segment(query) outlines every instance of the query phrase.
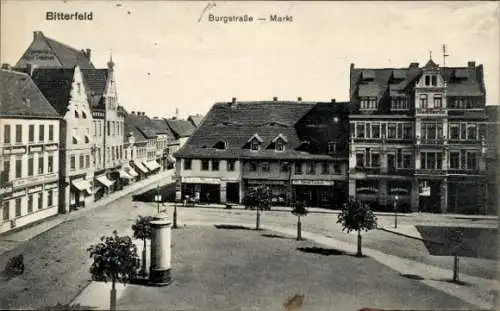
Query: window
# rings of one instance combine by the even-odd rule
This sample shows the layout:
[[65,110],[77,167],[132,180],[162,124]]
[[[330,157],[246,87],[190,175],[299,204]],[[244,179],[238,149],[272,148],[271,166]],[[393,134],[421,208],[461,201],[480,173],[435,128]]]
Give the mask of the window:
[[21,215],[21,198],[16,198],[15,201],[15,215],[16,217],[20,217]]
[[38,159],[38,163],[39,173],[40,175],[44,174],[44,157],[40,155],[40,157]]
[[328,162],[325,161],[321,163],[321,174],[328,174]]
[[81,92],[81,83],[77,83],[77,92],[80,96]]
[[251,141],[250,145],[250,149],[253,151],[258,151],[260,147],[260,146],[259,142],[255,139]]
[[470,140],[475,140],[477,139],[477,135],[476,126],[474,125],[468,125],[467,128],[467,139]]
[[410,124],[405,123],[403,126],[403,139],[412,139],[413,135],[412,134],[412,125]]
[[412,157],[411,153],[403,153],[402,169],[403,168],[412,168]]
[[376,153],[372,153],[371,156],[371,167],[379,167],[380,165],[380,154]]
[[49,134],[48,139],[49,141],[53,141],[54,139],[54,127],[53,125],[49,125]]
[[3,221],[9,221],[10,217],[10,211],[9,200],[4,200],[2,206],[3,212],[2,210],[3,217]]
[[437,77],[436,75],[432,75],[431,78],[431,82],[432,86],[437,86]]
[[316,174],[316,172],[315,163],[313,162],[308,162],[307,165],[307,174],[312,175]]
[[281,172],[285,173],[288,172],[289,172],[289,166],[291,165],[287,162],[283,163],[281,165]]
[[22,141],[22,125],[16,125],[16,143],[21,143]]
[[29,142],[34,142],[34,125],[29,125]]
[[360,100],[360,109],[363,110],[374,110],[378,109],[377,97],[362,97]]
[[28,157],[28,176],[33,176],[34,170],[34,160],[31,156],[29,159]]
[[74,155],[73,154],[70,158],[70,166],[71,170],[77,169],[76,168],[76,159]]
[[391,110],[395,111],[402,110],[409,110],[408,99],[407,97],[393,97],[391,100]]
[[53,171],[53,155],[49,155],[48,158],[48,173],[52,173]]
[[396,137],[396,124],[394,123],[389,123],[387,129],[388,127],[388,139],[395,139]]
[[458,152],[450,152],[450,165],[449,163],[450,168],[455,169],[460,169],[460,153]]
[[435,96],[434,99],[434,108],[442,108],[442,97],[440,96]]
[[111,126],[110,121],[107,121],[107,136],[110,136],[111,130],[110,131]]
[[335,153],[336,151],[336,143],[334,142],[328,142],[328,152],[331,153]]
[[380,138],[380,124],[378,123],[375,123],[371,124],[371,137],[376,139],[379,138]]
[[341,174],[341,168],[340,164],[336,163],[333,165],[334,173],[337,174]]
[[10,169],[10,161],[9,159],[5,159],[3,163],[3,170],[0,181],[3,184],[7,183],[9,181]]
[[38,210],[43,209],[43,192],[40,192],[38,195],[38,209],[40,209]]
[[264,162],[261,164],[262,172],[270,172],[270,163],[266,162]]
[[235,162],[236,164],[235,160],[227,160],[227,171],[235,171]]
[[31,194],[29,195],[28,196],[28,200],[27,209],[28,213],[32,213],[33,211],[33,195]]
[[[111,156],[113,162],[115,159],[115,148],[113,145],[111,148]],[[149,157],[149,152],[148,154],[148,159]]]
[[90,155],[85,155],[85,167],[88,168],[90,167]]
[[421,168],[424,169],[441,169],[442,167],[442,154],[438,152],[422,152],[421,155]]
[[279,139],[276,141],[275,150],[276,151],[280,152],[285,150],[285,146],[283,141],[280,139]]
[[356,126],[356,137],[359,138],[363,138],[365,137],[364,133],[365,125],[364,123],[357,123]]
[[16,178],[21,178],[22,174],[22,159],[20,158],[16,158],[16,163],[15,161],[16,165],[15,174]]
[[47,193],[48,194],[47,197],[47,205],[48,207],[52,207],[53,205],[53,190],[48,190]]
[[427,108],[428,106],[428,102],[427,95],[425,94],[421,94],[420,97],[420,107],[423,108]]
[[85,112],[86,111],[82,111],[82,118],[85,119],[87,118],[87,116]]
[[300,162],[296,162],[295,165],[295,174],[298,175],[299,175],[303,173],[302,167],[302,163]]
[[457,124],[450,125],[449,129],[450,131],[449,135],[450,139],[459,139],[460,133],[459,125]]
[[467,158],[466,167],[469,170],[473,170],[477,169],[477,154],[474,152],[467,152],[466,155]]
[[208,171],[209,169],[209,160],[201,160],[201,170],[204,171]]
[[85,156],[81,155],[79,157],[79,167],[80,169],[84,168],[84,157]]
[[219,161],[217,160],[212,160],[212,171],[218,171],[219,169]]
[[359,152],[361,153],[356,153],[356,167],[364,167],[365,163],[364,159],[365,157],[364,153]]
[[9,125],[4,125],[4,143],[9,144],[10,144],[11,140],[11,126]]
[[257,166],[255,162],[250,162],[249,165],[249,171],[252,172],[256,172],[257,170]]
[[79,118],[79,114],[77,110],[74,111],[74,116],[75,118]]
[[85,134],[84,141],[87,145],[88,144],[90,143],[90,140],[88,136],[86,135]]

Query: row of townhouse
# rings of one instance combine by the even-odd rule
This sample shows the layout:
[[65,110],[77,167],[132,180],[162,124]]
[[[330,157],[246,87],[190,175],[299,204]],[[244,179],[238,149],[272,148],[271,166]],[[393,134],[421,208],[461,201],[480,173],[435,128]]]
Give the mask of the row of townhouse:
[[[47,37],[37,31],[30,46],[14,67],[3,65],[1,70],[0,135],[0,168],[1,172],[0,195],[3,218],[0,227],[0,233],[60,213],[66,213],[100,199],[136,181],[173,166],[174,160],[169,151],[170,144],[178,148],[179,140],[171,133],[157,127],[142,113],[132,118],[118,102],[113,61],[111,57],[105,69],[95,68],[90,59],[90,50],[80,51]],[[149,130],[144,128],[150,124]]]
[[350,197],[370,203],[376,210],[391,210],[396,206],[399,210],[437,212],[495,214],[498,194],[496,182],[496,135],[497,119],[496,106],[486,106],[483,68],[470,61],[466,67],[441,68],[430,59],[424,68],[413,62],[408,68],[358,69],[351,65],[350,81],[350,101],[345,103],[315,103],[298,101],[269,101],[216,103],[206,116],[203,122],[184,147],[176,153],[177,199],[192,196],[201,201],[242,203],[249,188],[262,184],[270,186],[276,203],[289,204],[298,200],[305,201],[311,206],[336,207]]

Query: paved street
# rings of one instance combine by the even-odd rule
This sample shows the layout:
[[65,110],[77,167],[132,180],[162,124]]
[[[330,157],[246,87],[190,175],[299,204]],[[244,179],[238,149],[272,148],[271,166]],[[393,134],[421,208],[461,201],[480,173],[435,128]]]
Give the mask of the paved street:
[[[37,308],[71,302],[90,283],[88,270],[90,263],[86,248],[104,234],[111,234],[113,230],[130,235],[130,227],[137,216],[151,214],[156,207],[153,203],[131,202],[131,196],[125,196],[103,207],[81,211],[79,215],[24,243],[14,250],[2,255],[2,262],[19,253],[24,253],[26,269],[23,275],[0,283],[0,306],[4,308]],[[220,252],[241,253],[261,261],[260,257],[275,256],[280,246],[273,243],[286,243],[280,239],[264,238],[255,245],[253,239],[239,239],[239,234],[254,234],[253,231],[237,232],[231,231],[224,235],[207,230],[196,235],[201,245],[177,242],[175,247],[187,247],[201,252],[203,260],[184,263],[192,269],[202,269],[196,272],[199,277],[215,263],[230,264],[231,256],[215,255]],[[415,280],[391,277],[395,282],[383,281],[385,274],[394,276],[395,272],[374,262],[370,259],[366,259],[364,271],[374,273],[373,278],[366,276],[359,288],[350,288],[343,298],[336,297],[348,305],[353,301],[351,296],[354,290],[361,291],[386,286],[385,291],[381,289],[379,302],[387,302],[388,307],[407,299],[430,306],[437,301],[456,307],[462,303],[451,297],[444,297]],[[364,234],[364,247],[376,249],[389,254],[450,269],[452,261],[449,257],[430,256],[423,242],[379,230]],[[325,298],[329,287],[333,291],[357,284],[344,283],[358,276],[354,273],[343,276],[342,283],[329,285],[319,281],[319,274],[331,271],[336,278],[340,278],[338,271],[347,271],[361,269],[350,256],[336,256],[342,264],[331,267],[324,261],[331,257],[320,256],[318,260],[308,260],[307,273],[311,278],[308,282],[324,289],[318,291],[318,305],[332,302]],[[245,210],[230,210],[199,208],[179,208],[179,222],[234,223],[254,224],[256,212]],[[344,234],[336,223],[336,214],[313,213],[303,218],[303,230],[331,237],[349,244],[355,251],[355,236]],[[495,260],[473,258],[461,260],[461,273],[490,278],[494,278]],[[297,219],[289,213],[273,211],[262,213],[262,225],[286,227],[293,231]],[[227,289],[239,299],[245,299],[235,293],[248,291],[247,301],[262,296],[261,289],[250,289],[249,285],[233,287],[220,287],[219,300]],[[292,259],[282,267],[302,266],[306,257]],[[404,288],[415,297],[425,296],[430,298],[424,299],[409,298],[397,292],[396,288]],[[298,255],[293,249],[287,249],[280,257],[310,256],[306,254]],[[281,304],[284,296],[291,294],[296,289],[291,287],[280,293],[277,303]],[[205,288],[212,288],[211,282],[223,282],[218,272],[217,278],[207,283]],[[286,270],[277,271],[275,282],[284,277]],[[230,299],[222,302],[221,307],[230,306],[235,300]],[[271,283],[260,284],[269,291],[275,284]],[[201,303],[207,299],[202,297],[190,302],[192,304]],[[259,266],[248,270],[251,274],[264,268]],[[227,234],[232,237],[226,242],[218,240],[219,235],[223,240]],[[224,267],[214,267],[215,271],[225,273]],[[228,280],[234,280],[237,276],[228,274]],[[259,272],[257,278],[261,282],[264,275]],[[290,270],[289,275],[304,273]],[[186,235],[194,226],[188,225]],[[231,248],[222,250],[224,243]],[[187,287],[192,281],[184,280]],[[174,265],[179,263],[174,255]],[[168,205],[170,214],[173,209]],[[131,302],[123,299],[124,304]],[[181,230],[173,234],[182,234]],[[234,241],[233,236],[240,242]]]

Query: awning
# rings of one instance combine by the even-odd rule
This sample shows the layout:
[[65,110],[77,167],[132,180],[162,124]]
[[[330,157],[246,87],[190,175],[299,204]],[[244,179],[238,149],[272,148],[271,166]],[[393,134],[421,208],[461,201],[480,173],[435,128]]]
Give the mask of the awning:
[[134,164],[138,169],[144,173],[148,173],[150,171],[140,162],[135,162]]
[[134,169],[130,168],[126,168],[127,173],[131,176],[133,177],[137,177],[138,175],[138,174]]
[[127,179],[132,179],[134,178],[125,171],[124,170],[120,170],[119,173],[120,178]]
[[106,176],[102,175],[104,176],[100,176],[96,177],[96,180],[103,185],[107,187],[109,187],[113,185],[114,183],[114,181],[109,180]]
[[156,161],[149,161],[147,162],[143,162],[144,165],[151,171],[152,171],[161,167]]
[[71,181],[71,183],[74,187],[80,191],[85,191],[90,194],[92,194],[90,182],[81,178],[80,179],[76,179]]

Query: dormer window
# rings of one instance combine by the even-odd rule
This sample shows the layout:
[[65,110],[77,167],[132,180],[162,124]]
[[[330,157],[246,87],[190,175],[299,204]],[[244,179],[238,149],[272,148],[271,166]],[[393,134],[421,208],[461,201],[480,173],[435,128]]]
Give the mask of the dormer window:
[[82,113],[82,118],[85,119],[87,118],[87,116],[85,112],[83,110]]
[[284,151],[287,141],[286,137],[284,136],[280,133],[277,137],[272,140],[272,142],[274,145],[275,151],[280,152]]
[[263,141],[258,134],[254,134],[247,142],[249,143],[249,147],[251,151],[256,151],[260,150],[260,146]]
[[222,141],[218,141],[214,146],[215,149],[221,150],[225,150],[227,146],[226,142]]

